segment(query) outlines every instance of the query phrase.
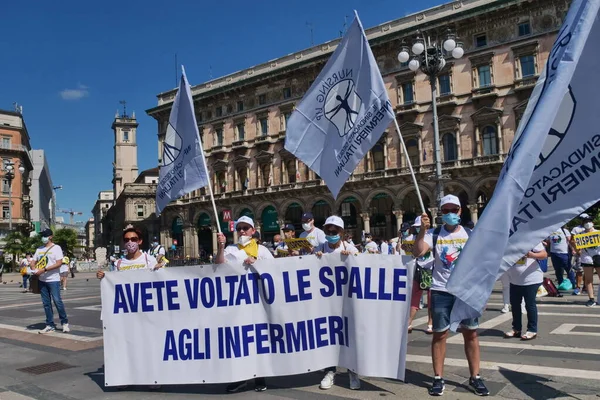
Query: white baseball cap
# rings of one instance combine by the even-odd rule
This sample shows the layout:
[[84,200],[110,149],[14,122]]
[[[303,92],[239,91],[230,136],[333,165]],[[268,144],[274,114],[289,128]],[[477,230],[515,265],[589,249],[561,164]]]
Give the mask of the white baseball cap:
[[341,228],[344,229],[344,223],[342,219],[338,216],[334,216],[336,215],[328,217],[324,224],[325,225],[333,225]]
[[460,201],[458,197],[454,195],[445,195],[440,201],[440,207],[442,207],[447,204],[452,204],[461,207],[461,205]]
[[413,224],[411,225],[414,226],[421,226],[421,217],[419,216],[417,216]]
[[584,213],[582,213],[580,216],[581,219],[590,219],[592,218],[588,215],[590,214]]
[[255,227],[254,224],[253,220],[250,217],[246,216],[242,216],[235,222],[236,228],[239,223],[246,223],[252,227],[253,228]]

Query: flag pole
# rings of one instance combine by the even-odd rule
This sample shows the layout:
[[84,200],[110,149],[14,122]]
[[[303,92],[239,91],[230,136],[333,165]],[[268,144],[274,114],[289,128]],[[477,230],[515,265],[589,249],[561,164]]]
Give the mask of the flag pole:
[[413,169],[412,164],[409,157],[407,149],[403,138],[396,118],[394,118],[394,122],[402,147],[403,153],[405,154],[407,162],[416,192],[421,209],[423,214],[427,213],[426,212],[422,198]]

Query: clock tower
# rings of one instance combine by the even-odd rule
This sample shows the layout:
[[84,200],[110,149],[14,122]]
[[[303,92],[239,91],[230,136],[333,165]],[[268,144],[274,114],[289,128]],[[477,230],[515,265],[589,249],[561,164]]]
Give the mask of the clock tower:
[[120,116],[118,110],[112,124],[112,128],[114,132],[114,150],[113,173],[113,184],[114,196],[115,202],[121,193],[125,184],[134,182],[138,175],[137,152],[137,130],[138,124],[135,116],[135,112],[130,116],[127,114],[124,101],[122,101],[123,106],[123,112]]

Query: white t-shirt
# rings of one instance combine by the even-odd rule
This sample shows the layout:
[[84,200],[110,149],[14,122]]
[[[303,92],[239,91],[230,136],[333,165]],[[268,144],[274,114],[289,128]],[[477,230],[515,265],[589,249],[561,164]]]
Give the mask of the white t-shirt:
[[[506,272],[507,275],[511,284],[521,286],[525,286],[542,283],[543,279],[543,273],[536,259],[524,257],[519,260],[511,267]],[[532,249],[532,252],[538,253],[544,250],[544,245],[541,243]]]
[[163,246],[160,245],[152,247],[150,253],[153,257],[157,258],[160,256],[165,256],[166,254],[166,252],[164,246]]
[[559,230],[550,234],[547,239],[550,245],[550,252],[558,254],[568,254],[568,243],[571,236],[569,232],[563,229],[559,229]]
[[[227,262],[234,262],[238,261],[243,263],[248,257],[247,253],[243,249],[239,249],[237,245],[229,245],[224,250],[224,256]],[[258,244],[258,253],[257,260],[266,259],[274,259],[273,254],[265,246]]]
[[325,233],[320,229],[315,227],[314,227],[312,231],[311,232],[307,232],[305,231],[300,234],[300,238],[304,238],[308,240],[311,245],[315,248],[316,248],[325,243],[326,243]]
[[69,265],[65,263],[63,263],[60,267],[59,272],[60,270],[60,274],[61,273],[69,272]]
[[387,242],[383,241],[380,246],[380,250],[381,254],[389,255],[389,247]]
[[[431,269],[433,266],[433,255],[431,249],[422,257],[416,258],[418,265],[425,269]],[[402,243],[403,249],[405,255],[409,255],[414,257],[413,250],[414,242],[416,238],[414,235],[411,234],[405,238]]]
[[348,242],[343,241],[341,245],[336,248],[331,248],[328,243],[323,244],[321,248],[319,250],[323,252],[324,253],[340,253],[344,250],[352,252],[350,253],[355,255],[359,253],[358,249],[353,245]]
[[[580,261],[582,264],[586,264],[593,265],[593,256],[600,254],[600,247],[593,247],[580,250]],[[572,235],[576,235],[584,233],[588,233],[597,231],[594,227],[588,232],[583,226],[578,226],[572,229]]]
[[135,259],[130,260],[126,258],[123,258],[116,261],[115,269],[118,271],[124,271],[138,269],[153,269],[157,264],[156,258],[149,254],[145,253],[141,253],[141,255]]
[[375,242],[371,241],[365,245],[365,252],[375,254],[379,252],[379,248]]
[[[460,224],[455,231],[451,233],[446,230],[443,225],[437,239],[436,245],[434,266],[432,274],[432,285],[431,290],[446,291],[446,284],[456,264],[457,260],[469,237],[468,233]],[[433,235],[434,229],[429,229],[425,235],[424,239],[431,249],[433,246]],[[473,269],[478,266],[472,266]]]
[[[34,269],[42,269],[45,267],[49,267],[55,264],[64,257],[61,247],[59,245],[53,244],[52,247],[47,248],[44,246],[37,249],[33,257],[36,262]],[[59,269],[54,269],[44,273],[39,276],[40,281],[47,282],[59,282],[60,280]]]

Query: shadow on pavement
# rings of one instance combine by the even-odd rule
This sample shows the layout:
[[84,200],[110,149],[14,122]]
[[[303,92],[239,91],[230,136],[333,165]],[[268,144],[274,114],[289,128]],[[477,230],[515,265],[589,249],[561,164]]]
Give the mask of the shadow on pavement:
[[575,398],[566,392],[565,392],[544,384],[548,382],[553,382],[552,380],[541,376],[515,371],[499,368],[499,372],[503,375],[510,384],[526,395],[534,399],[551,399],[567,397]]
[[46,324],[43,322],[39,323],[33,324],[27,326],[26,329],[29,330],[40,330],[45,328]]
[[487,329],[480,332],[478,332],[478,336],[481,337],[498,337],[502,338],[504,337],[504,333],[502,330],[494,329]]

